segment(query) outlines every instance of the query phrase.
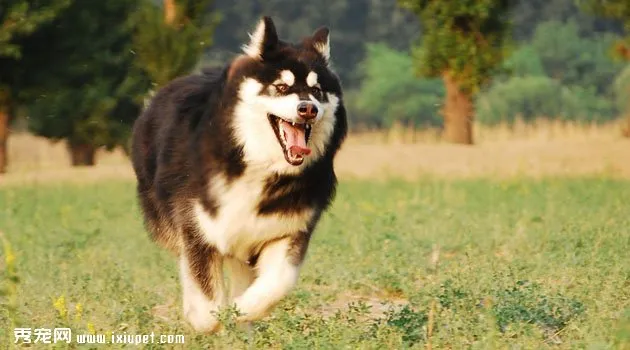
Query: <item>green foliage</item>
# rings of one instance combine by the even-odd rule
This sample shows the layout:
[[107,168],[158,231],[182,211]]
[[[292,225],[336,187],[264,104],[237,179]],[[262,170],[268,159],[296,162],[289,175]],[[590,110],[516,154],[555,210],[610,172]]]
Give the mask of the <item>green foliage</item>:
[[21,48],[19,42],[19,38],[33,33],[39,26],[48,22],[55,18],[58,12],[67,7],[71,0],[45,0],[37,1],[15,0],[3,0],[0,11],[0,57],[4,56],[19,59],[21,56]]
[[566,85],[577,85],[587,88],[594,87],[598,93],[603,94],[609,91],[610,83],[623,66],[612,60],[610,48],[618,36],[611,33],[593,34],[589,37],[580,37],[578,24],[571,20],[565,23],[554,21],[544,22],[538,26],[531,41],[531,46],[538,54],[542,62],[547,76],[551,77]]
[[563,328],[572,320],[582,315],[585,310],[584,304],[582,302],[565,297],[561,295],[546,295],[539,284],[522,281],[517,281],[515,285],[498,292],[495,297],[496,302],[492,307],[499,327],[503,332],[509,324],[518,323],[528,323],[535,324],[548,331],[556,332]]
[[248,33],[252,31],[262,14],[271,14],[281,36],[291,41],[297,41],[313,32],[316,27],[327,25],[331,30],[332,62],[345,87],[353,89],[360,85],[361,75],[356,69],[357,63],[363,61],[366,55],[365,43],[386,41],[389,46],[398,50],[408,50],[412,41],[418,34],[419,24],[414,15],[396,6],[395,1],[387,0],[321,0],[316,2],[275,0],[256,1],[246,0],[216,0],[217,8],[223,19],[216,29],[213,48],[207,54],[206,60],[212,64],[223,64],[224,60],[240,52],[241,45],[249,40]]
[[617,115],[618,110],[615,107],[614,101],[610,97],[598,94],[596,89],[582,86],[572,86],[567,88],[567,94],[566,92],[568,111],[565,120],[572,120],[580,122],[605,122],[614,119]]
[[578,3],[588,12],[604,17],[618,20],[623,24],[626,34],[625,40],[617,40],[616,51],[619,57],[630,60],[630,3],[626,0],[577,0]]
[[[66,139],[70,144],[85,144],[110,150],[118,146],[127,146],[132,124],[140,112],[144,97],[151,84],[160,86],[174,78],[191,70],[198,61],[200,54],[212,41],[212,28],[216,25],[217,16],[207,12],[211,1],[177,2],[177,15],[170,25],[165,24],[162,10],[147,0],[113,0],[106,2],[76,2],[61,13],[59,18],[36,33],[26,42],[24,50],[30,66],[50,66],[44,82],[39,82],[35,100],[29,104],[29,129],[36,134],[56,140]],[[56,47],[51,55],[44,56],[37,54],[50,46]],[[25,72],[24,77],[28,79],[29,73]]]
[[461,303],[461,300],[466,299],[469,295],[468,291],[463,290],[461,286],[455,284],[451,278],[443,282],[437,295],[437,299],[442,307],[449,309],[450,308],[456,308],[457,304]]
[[133,39],[134,43],[133,48],[136,55],[135,63],[139,69],[145,70],[156,87],[161,87],[171,80],[179,76],[190,72],[198,62],[203,51],[213,43],[213,32],[220,19],[217,13],[207,11],[214,0],[184,0],[176,1],[177,12],[173,24],[166,24],[162,9],[149,1],[143,0],[140,8],[134,18],[137,23],[137,29]]
[[510,29],[507,15],[512,3],[507,0],[450,1],[428,0],[398,0],[399,4],[415,13],[421,21],[423,32],[421,43],[422,49],[418,58],[417,69],[420,75],[430,77],[439,77],[446,73],[450,74],[458,84],[461,90],[474,94],[483,86],[490,81],[492,74],[505,58]]
[[[39,27],[48,23],[70,4],[72,0],[43,0],[37,1],[15,0],[3,0],[0,6],[0,103],[16,107],[21,103],[32,87],[37,87],[49,74],[47,65],[32,65],[29,60],[23,58],[23,47],[24,41],[34,34]],[[15,114],[10,112],[9,118],[13,121]],[[39,51],[39,56],[43,56]]]
[[541,23],[552,21],[556,21],[564,23],[571,21],[577,23],[580,36],[587,37],[605,32],[609,32],[617,34],[621,34],[623,30],[622,26],[618,23],[609,19],[600,17],[582,9],[580,3],[588,0],[513,0],[516,4],[510,14],[515,40],[519,42],[526,42],[530,40]]
[[630,113],[630,99],[627,97],[630,96],[630,65],[626,65],[626,66],[619,74],[615,79],[613,83],[613,88],[615,97],[615,101],[618,109],[621,113]]
[[441,123],[438,107],[443,97],[443,86],[440,80],[434,79],[419,79],[410,74],[413,68],[413,63],[410,56],[405,53],[393,50],[382,44],[368,44],[367,49],[367,56],[361,67],[364,78],[359,91],[356,96],[357,114],[365,116],[370,120],[376,120],[379,125],[388,127],[397,121],[412,125],[437,125]]
[[425,332],[424,327],[427,325],[428,317],[425,312],[415,311],[406,304],[404,307],[398,310],[392,309],[388,310],[386,317],[386,322],[387,326],[398,328],[403,333],[401,338],[404,343],[409,346],[419,342],[425,339]]
[[[472,298],[473,291],[466,290],[460,285],[448,279],[440,287],[438,300],[443,308],[452,310],[456,312],[465,312],[472,307],[477,308],[490,306],[491,313],[499,331],[504,332],[511,326],[521,323],[526,323],[536,325],[542,330],[548,332],[555,332],[565,327],[568,323],[583,315],[585,311],[585,306],[581,301],[570,298],[558,293],[552,293],[545,291],[542,285],[526,281],[516,281],[505,287],[491,286],[484,292],[489,295],[480,301],[476,301]],[[474,301],[476,305],[471,305]]]
[[569,88],[550,78],[543,76],[525,76],[511,78],[505,81],[495,83],[489,89],[478,96],[477,103],[478,118],[482,123],[493,124],[504,122],[513,123],[516,117],[521,117],[526,121],[530,121],[536,118],[544,117],[553,119],[557,118],[569,120],[588,121],[601,121],[608,120],[614,116],[615,109],[609,99],[605,99],[597,95],[595,91],[582,88],[578,86]]
[[103,78],[98,81],[80,88],[66,87],[51,93],[33,103],[29,111],[29,129],[35,134],[46,137],[52,140],[67,140],[72,144],[88,144],[98,147],[102,146],[109,150],[113,149],[118,146],[125,146],[131,132],[131,125],[139,113],[139,103],[135,103],[122,92],[116,82],[108,79]]
[[512,123],[518,115],[526,121],[541,117],[583,121],[603,121],[612,119],[617,111],[611,99],[611,82],[622,68],[621,64],[612,60],[609,47],[617,37],[614,33],[592,33],[587,37],[580,34],[580,28],[574,20],[569,19],[565,22],[555,21],[541,22],[534,32],[531,41],[520,46],[504,63],[505,71],[510,72],[509,76],[503,75],[478,97],[477,106],[480,121],[491,124],[502,122]]
[[[66,139],[72,144],[87,144],[97,147],[104,146],[109,149],[126,144],[132,122],[138,115],[143,96],[150,85],[143,72],[133,66],[132,36],[134,27],[131,15],[138,2],[127,0],[111,0],[106,2],[76,2],[62,12],[56,20],[43,27],[24,44],[24,51],[32,65],[45,65],[49,70],[48,80],[40,85],[34,102],[29,105],[29,129],[36,134],[56,140]],[[56,47],[49,55],[40,55],[49,47]]]
[[541,58],[537,50],[533,47],[529,45],[523,45],[514,51],[508,59],[503,63],[505,72],[509,72],[510,76],[518,76],[522,77],[527,76],[545,76],[545,72]]

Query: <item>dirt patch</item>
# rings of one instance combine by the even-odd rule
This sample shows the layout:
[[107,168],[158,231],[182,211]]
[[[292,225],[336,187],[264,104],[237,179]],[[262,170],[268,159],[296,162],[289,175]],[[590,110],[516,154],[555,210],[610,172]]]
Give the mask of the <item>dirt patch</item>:
[[360,307],[361,304],[369,309],[367,312],[363,314],[365,318],[376,319],[384,317],[391,308],[398,309],[408,304],[408,301],[404,299],[390,298],[381,298],[373,296],[363,296],[351,294],[342,294],[339,298],[332,302],[322,306],[316,310],[320,314],[325,318],[332,317],[338,312],[346,313],[350,312],[351,307]]

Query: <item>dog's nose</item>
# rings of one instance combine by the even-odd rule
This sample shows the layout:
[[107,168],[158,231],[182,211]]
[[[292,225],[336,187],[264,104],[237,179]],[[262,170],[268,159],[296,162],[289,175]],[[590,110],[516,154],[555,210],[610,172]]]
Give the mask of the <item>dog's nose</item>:
[[318,113],[318,109],[316,105],[314,103],[310,102],[301,102],[298,106],[297,111],[298,109],[298,115],[302,118],[308,120],[312,119],[316,117]]

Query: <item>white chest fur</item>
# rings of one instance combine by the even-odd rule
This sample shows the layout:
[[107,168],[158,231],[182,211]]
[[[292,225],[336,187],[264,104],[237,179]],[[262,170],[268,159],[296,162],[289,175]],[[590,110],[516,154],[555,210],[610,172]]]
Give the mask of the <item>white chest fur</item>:
[[309,221],[312,215],[312,210],[308,210],[298,213],[280,213],[269,215],[259,216],[257,211],[264,185],[264,175],[248,173],[228,184],[223,177],[213,177],[210,188],[211,194],[216,198],[218,210],[215,216],[211,216],[205,211],[200,203],[195,203],[195,214],[200,228],[207,242],[215,246],[223,254],[228,254],[243,260],[247,260],[253,249],[267,241],[306,230]]

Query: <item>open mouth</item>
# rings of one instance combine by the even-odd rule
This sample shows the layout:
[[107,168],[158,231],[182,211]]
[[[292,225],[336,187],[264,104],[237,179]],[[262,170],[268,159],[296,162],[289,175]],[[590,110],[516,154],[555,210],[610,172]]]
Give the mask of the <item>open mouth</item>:
[[311,124],[290,122],[272,114],[268,114],[268,118],[272,127],[281,146],[286,160],[290,165],[298,166],[302,164],[305,157],[311,153],[311,149],[307,147],[311,131]]

